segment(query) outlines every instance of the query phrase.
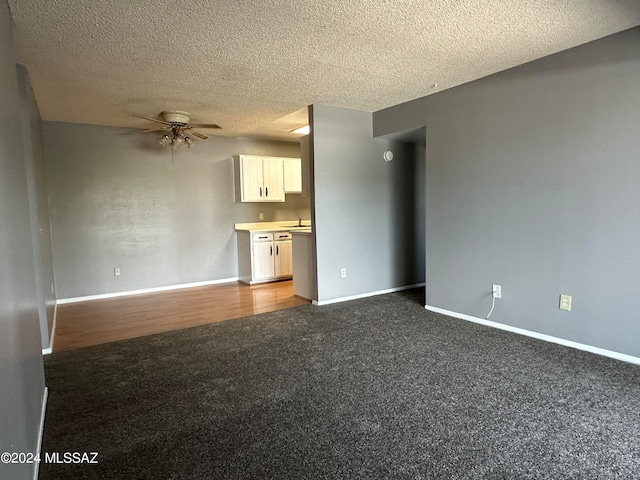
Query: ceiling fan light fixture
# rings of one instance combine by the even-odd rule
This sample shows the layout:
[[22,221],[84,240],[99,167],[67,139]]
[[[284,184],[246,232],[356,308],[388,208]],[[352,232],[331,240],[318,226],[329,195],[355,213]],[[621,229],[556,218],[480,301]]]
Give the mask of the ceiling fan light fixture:
[[172,143],[172,141],[169,135],[164,135],[159,141],[160,145],[161,145],[165,147],[170,147]]
[[172,147],[175,149],[179,148],[184,143],[184,139],[183,135],[179,134],[173,136]]
[[170,134],[165,134],[162,138],[158,139],[160,144],[165,147],[169,147],[175,150],[183,145],[187,145],[187,148],[190,148],[195,145],[195,142],[189,137],[181,133],[178,129],[174,129]]

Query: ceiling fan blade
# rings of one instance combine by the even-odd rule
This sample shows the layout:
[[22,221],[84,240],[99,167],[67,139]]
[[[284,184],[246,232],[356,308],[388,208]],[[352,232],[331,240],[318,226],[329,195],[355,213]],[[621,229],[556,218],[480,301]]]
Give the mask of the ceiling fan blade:
[[135,114],[133,114],[133,116],[151,121],[164,124],[167,125],[171,125],[171,123],[156,119],[149,117],[144,116]]
[[205,140],[209,138],[210,137],[206,135],[199,132],[191,131],[190,130],[189,134],[197,137],[203,140]]
[[189,126],[196,128],[200,128],[217,129],[221,129],[220,125],[209,123],[191,123],[190,121]]
[[135,132],[140,134],[154,132],[163,132],[167,130],[163,128],[157,128],[155,129],[150,129],[142,130]]

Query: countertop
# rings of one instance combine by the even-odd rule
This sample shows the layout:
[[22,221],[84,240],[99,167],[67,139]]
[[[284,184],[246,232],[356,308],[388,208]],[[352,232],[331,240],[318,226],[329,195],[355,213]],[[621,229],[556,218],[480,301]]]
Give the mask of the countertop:
[[311,226],[311,221],[308,219],[303,219],[302,223],[305,227],[298,227],[298,220],[281,221],[271,222],[239,223],[235,223],[235,230],[238,231],[261,232],[267,232],[288,231],[292,233],[297,233],[310,235],[312,231]]

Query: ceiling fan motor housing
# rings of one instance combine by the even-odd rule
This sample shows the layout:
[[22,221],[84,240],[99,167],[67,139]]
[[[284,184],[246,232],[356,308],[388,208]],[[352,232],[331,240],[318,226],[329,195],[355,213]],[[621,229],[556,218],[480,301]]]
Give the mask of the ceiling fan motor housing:
[[188,123],[190,117],[188,113],[183,111],[163,111],[161,114],[165,121],[171,123],[184,124]]

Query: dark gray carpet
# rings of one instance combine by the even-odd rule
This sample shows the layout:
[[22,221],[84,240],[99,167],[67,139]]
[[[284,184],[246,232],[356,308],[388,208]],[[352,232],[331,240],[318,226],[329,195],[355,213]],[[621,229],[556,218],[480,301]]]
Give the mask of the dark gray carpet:
[[41,464],[41,479],[313,479],[317,478],[524,479],[640,479],[640,367],[431,313],[423,309],[418,290],[322,307],[306,306],[174,332],[54,354],[45,359],[49,399],[43,447],[45,452],[98,451],[99,465]]

